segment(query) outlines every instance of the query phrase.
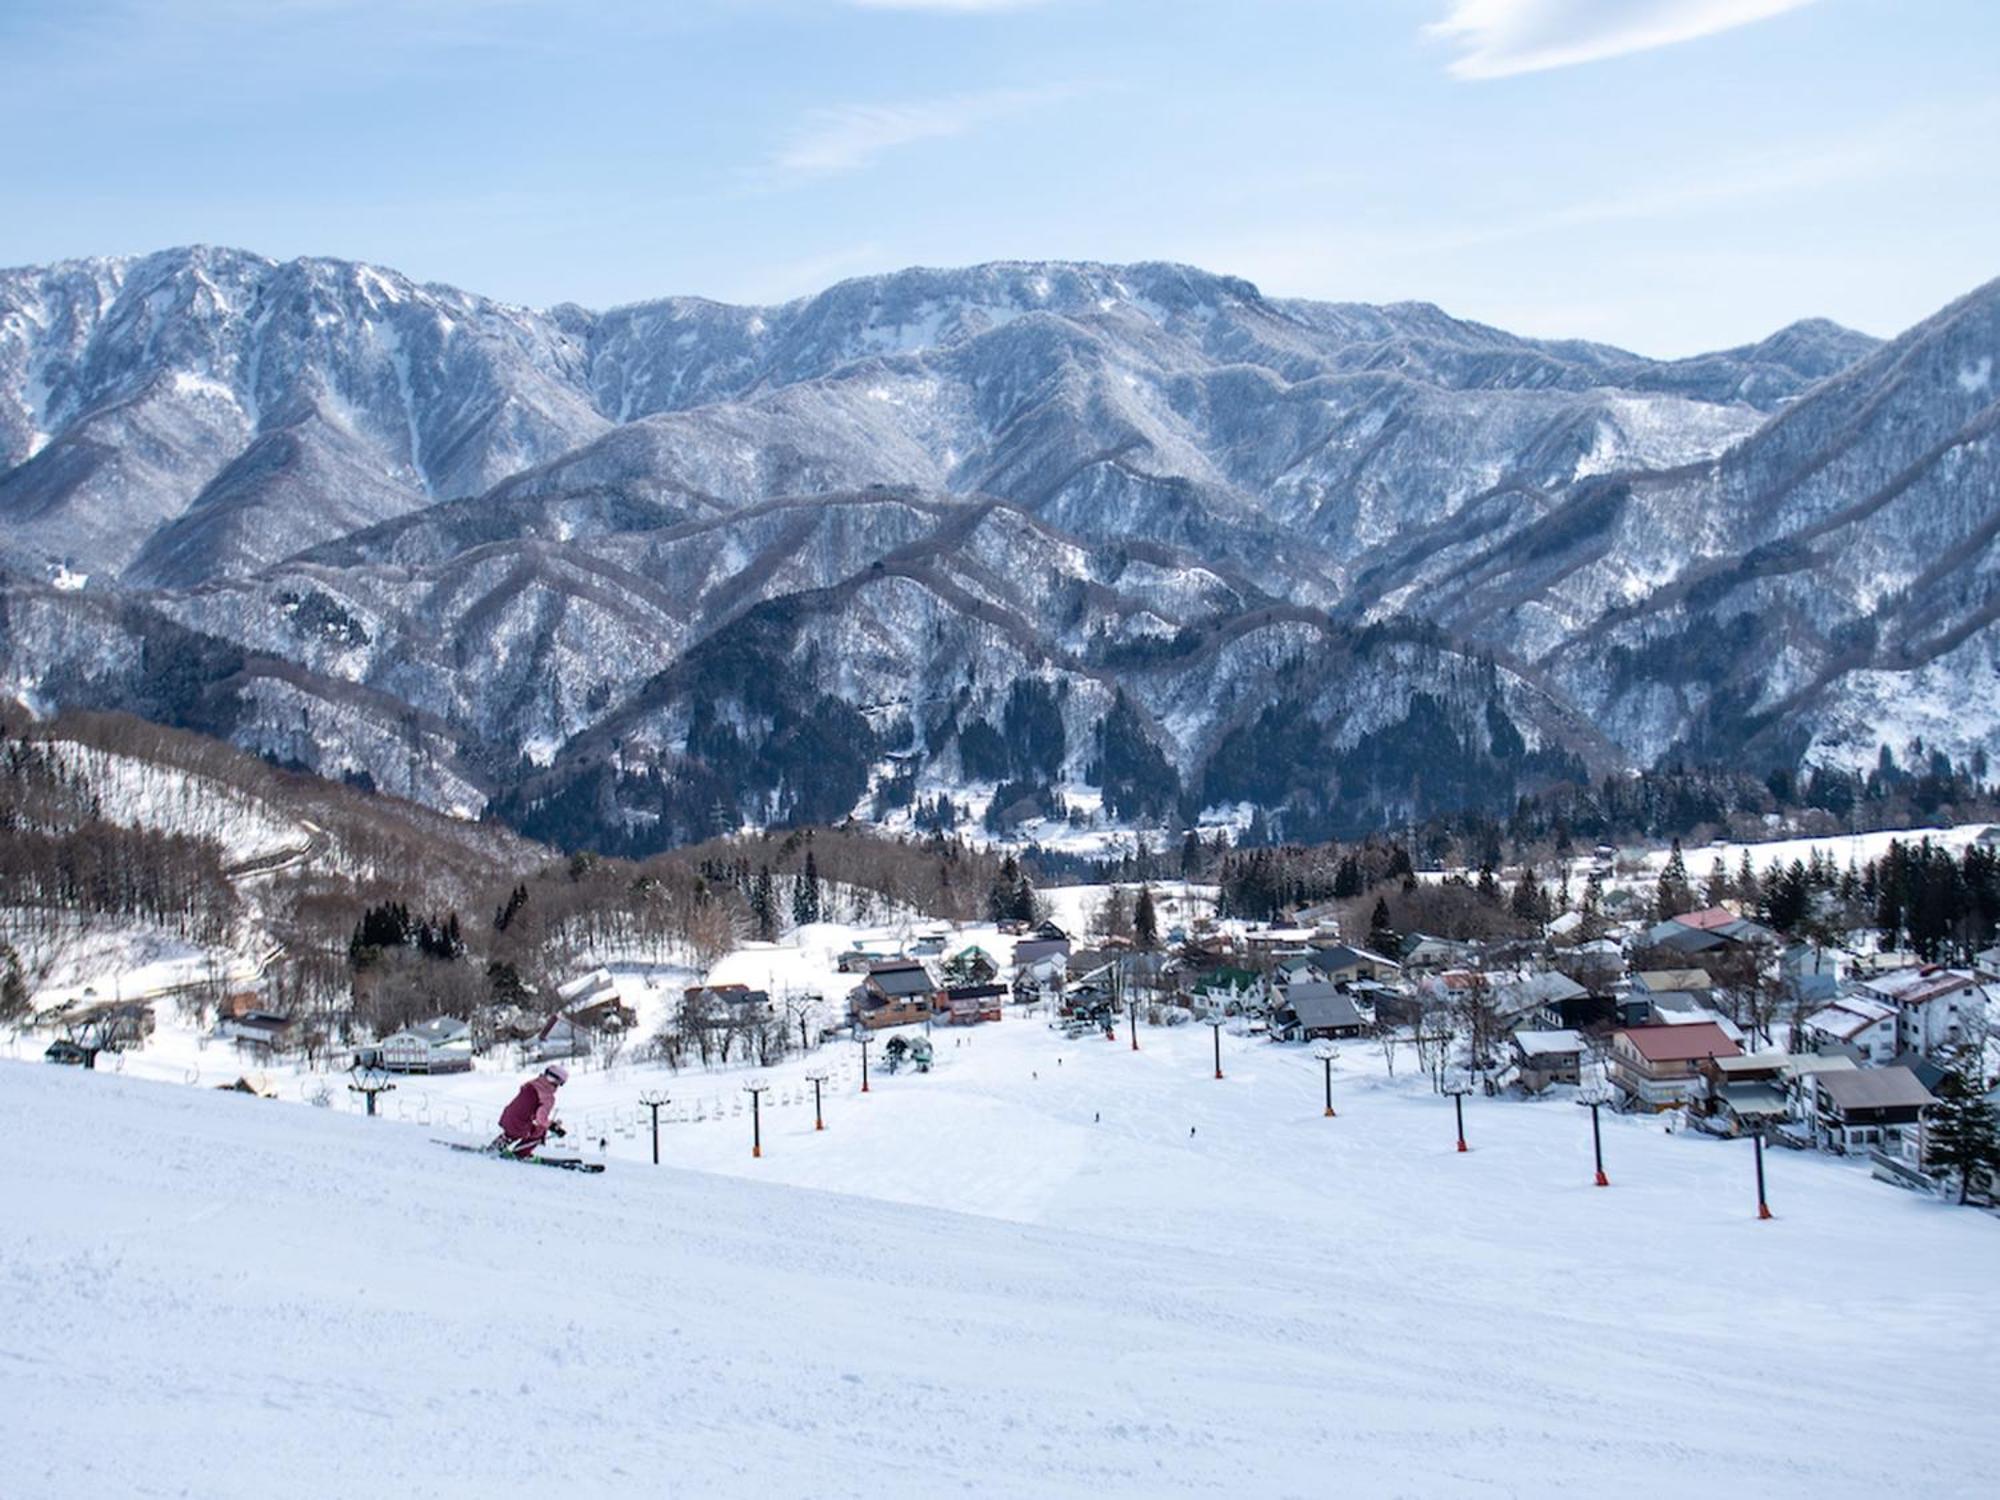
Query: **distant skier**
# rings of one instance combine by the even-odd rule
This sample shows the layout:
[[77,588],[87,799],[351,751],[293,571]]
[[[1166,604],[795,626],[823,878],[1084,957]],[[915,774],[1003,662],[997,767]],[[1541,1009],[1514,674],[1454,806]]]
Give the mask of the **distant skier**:
[[568,1071],[559,1064],[551,1064],[538,1075],[524,1083],[499,1118],[501,1137],[498,1146],[504,1153],[522,1157],[531,1156],[550,1134],[561,1137],[566,1134],[564,1128],[552,1118],[557,1089],[567,1082]]

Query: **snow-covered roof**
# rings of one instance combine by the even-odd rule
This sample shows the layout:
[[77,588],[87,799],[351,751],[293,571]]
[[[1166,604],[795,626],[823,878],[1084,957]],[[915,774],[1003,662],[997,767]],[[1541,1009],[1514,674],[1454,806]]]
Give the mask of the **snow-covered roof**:
[[[1726,1084],[1722,1092],[1722,1098],[1728,1109],[1737,1116],[1776,1117],[1784,1115],[1788,1108],[1786,1097],[1782,1090],[1768,1083],[1756,1082]],[[1717,1059],[1724,1063],[1730,1059]]]
[[568,1006],[586,999],[615,993],[615,981],[607,969],[600,967],[558,986],[556,994]]
[[1527,1030],[1514,1033],[1515,1044],[1524,1055],[1529,1057],[1580,1053],[1584,1047],[1584,1038],[1575,1029],[1555,1029],[1551,1030]]
[[1926,966],[1919,968],[1899,970],[1862,982],[1862,988],[1872,994],[1890,999],[1901,1005],[1919,1005],[1966,989],[1978,983],[1976,976],[1969,971]]
[[1783,1072],[1791,1069],[1795,1059],[1790,1054],[1780,1051],[1768,1051],[1732,1057],[1714,1058],[1714,1066],[1726,1077],[1733,1074],[1748,1074],[1758,1072]]
[[1895,1007],[1885,1002],[1858,995],[1844,997],[1807,1017],[1805,1023],[1808,1028],[1846,1041],[1897,1014]]
[[1531,975],[1504,985],[1505,999],[1510,1006],[1523,1007],[1583,998],[1590,992],[1561,972],[1551,970]]

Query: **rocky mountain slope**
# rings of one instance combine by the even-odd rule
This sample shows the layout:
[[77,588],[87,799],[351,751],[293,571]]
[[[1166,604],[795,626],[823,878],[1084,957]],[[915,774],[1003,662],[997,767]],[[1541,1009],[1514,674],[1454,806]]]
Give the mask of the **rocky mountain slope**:
[[1860,761],[1913,738],[1962,758],[2000,734],[1956,685],[1993,678],[1994,382],[2000,288],[1985,287],[1887,346],[1822,321],[1700,358],[1661,363],[1595,344],[1526,340],[1413,303],[1381,308],[1267,299],[1247,283],[1182,267],[1015,263],[867,278],[773,309],[677,299],[609,311],[525,311],[365,266],[202,250],[0,273],[1,677],[27,703],[120,706],[469,813],[491,806],[544,837],[649,846],[747,818],[838,817],[978,783],[1027,806],[1058,786],[1096,786],[1124,816],[1163,820],[1217,803],[1262,805],[1293,831],[1349,830],[1450,805],[1497,805],[1533,781],[1682,756]]

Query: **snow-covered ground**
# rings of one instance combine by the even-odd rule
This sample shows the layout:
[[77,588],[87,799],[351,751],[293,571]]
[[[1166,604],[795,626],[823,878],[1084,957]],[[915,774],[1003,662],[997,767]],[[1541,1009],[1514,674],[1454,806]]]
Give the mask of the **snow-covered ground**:
[[[662,1169],[646,1164],[644,1133],[611,1132],[612,1170],[592,1179],[444,1152],[429,1128],[29,1063],[0,1063],[0,1107],[34,1147],[11,1155],[0,1249],[0,1440],[7,1495],[673,1493],[709,1496],[1682,1495],[1704,1475],[1748,1475],[1769,1496],[1977,1495],[2000,1469],[1997,1221],[1883,1187],[1852,1164],[1783,1152],[1769,1158],[1774,1221],[1756,1221],[1748,1146],[1666,1134],[1657,1120],[1605,1120],[1611,1190],[1591,1187],[1588,1118],[1566,1102],[1468,1102],[1469,1154],[1454,1152],[1450,1105],[1358,1043],[1335,1063],[1336,1119],[1321,1116],[1321,1066],[1302,1050],[1224,1035],[1224,1080],[1212,1079],[1207,1028],[1141,1030],[1141,1044],[1067,1041],[1037,1021],[1013,1017],[956,1036],[940,1028],[935,1072],[857,1079],[835,1063],[821,1133],[806,1102],[766,1112],[763,1158],[752,1160],[747,1113],[667,1126]],[[582,1075],[563,1096],[572,1121],[694,1085],[648,1069]],[[803,1063],[774,1070],[775,1095],[799,1092]],[[513,1080],[474,1074],[495,1112]]]
[[144,921],[105,916],[53,926],[47,913],[37,913],[34,926],[27,928],[3,920],[9,914],[0,910],[0,938],[10,942],[21,955],[30,977],[33,1009],[45,1013],[71,1004],[165,998],[206,984],[223,983],[236,987],[255,980],[258,962],[248,955],[187,941]]
[[[1830,857],[1843,870],[1850,862],[1858,866],[1883,857],[1893,841],[1911,845],[1927,839],[1934,845],[1958,855],[1992,824],[1978,823],[1939,829],[1906,829],[1812,838],[1784,838],[1746,844],[1720,840],[1704,845],[1683,845],[1683,861],[1691,879],[1698,884],[1707,877],[1718,856],[1732,878],[1745,851],[1760,877],[1772,864],[1785,865],[1809,859],[1816,851]],[[1672,851],[1664,847],[1618,851],[1618,864],[1655,878],[1663,871]],[[1587,855],[1576,862],[1573,873],[1579,881],[1588,874],[1590,861]]]
[[[1182,835],[1151,826],[1119,819],[1104,808],[1102,789],[1084,782],[1059,782],[1051,788],[1076,818],[1030,818],[998,834],[987,829],[983,821],[998,788],[994,782],[959,782],[926,775],[916,784],[916,800],[926,802],[941,796],[961,808],[961,821],[953,832],[978,848],[1022,850],[1032,848],[1089,860],[1114,860],[1135,854],[1142,846],[1156,852],[1177,850]],[[1203,808],[1194,827],[1204,844],[1212,844],[1219,835],[1238,840],[1253,819],[1250,803]],[[879,778],[897,769],[885,763],[854,808],[854,817],[877,823],[884,833],[897,837],[915,832],[914,807],[896,808],[877,819],[872,811]]]
[[[846,1021],[846,998],[861,976],[838,970],[839,956],[857,947],[887,958],[931,935],[942,941],[944,956],[977,945],[1008,969],[1016,939],[990,924],[954,925],[907,915],[885,924],[817,923],[793,930],[779,943],[746,943],[708,969],[602,954],[620,997],[637,1015],[623,1054],[604,1071],[593,1058],[571,1060],[570,1116],[594,1134],[629,1135],[639,1114],[632,1097],[655,1070],[637,1060],[657,1028],[673,1014],[687,985],[736,983],[767,990],[782,1015],[789,1003],[817,995],[819,1003],[806,1009],[808,1035]],[[38,1012],[85,999],[166,997],[224,976],[240,985],[255,976],[255,962],[177,942],[144,928],[102,923],[70,941],[34,996]],[[272,1060],[246,1046],[217,1038],[166,999],[155,1007],[156,1030],[143,1046],[100,1058],[99,1067],[128,1077],[213,1087],[246,1078],[263,1091],[292,1102],[327,1099],[333,1108],[361,1108],[340,1063],[309,1067],[294,1056]],[[472,1073],[406,1077],[377,1106],[392,1118],[473,1131],[498,1109],[490,1101],[524,1070],[503,1050],[477,1059]],[[676,1101],[663,1118],[687,1124],[741,1107],[742,1068],[692,1069],[670,1078]],[[1162,932],[1213,911],[1215,887],[1169,881],[1153,885]],[[1056,888],[1043,893],[1052,915],[1083,943],[1092,917],[1112,888],[1097,885]],[[808,1096],[803,1072],[824,1066],[858,1075],[858,1055],[844,1049],[795,1060],[776,1075],[790,1086],[767,1101],[770,1108],[801,1107]],[[34,1059],[55,1032],[46,1029],[0,1036],[0,1058]],[[1128,908],[1140,887],[1124,886]]]
[[111,823],[217,840],[227,863],[278,862],[288,853],[311,848],[311,825],[261,799],[216,779],[133,756],[105,751],[71,741],[46,741],[46,750],[69,770],[85,779],[102,817]]

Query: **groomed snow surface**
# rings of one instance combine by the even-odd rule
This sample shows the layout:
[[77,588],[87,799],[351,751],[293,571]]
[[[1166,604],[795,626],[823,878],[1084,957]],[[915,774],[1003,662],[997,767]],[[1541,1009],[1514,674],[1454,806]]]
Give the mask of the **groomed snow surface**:
[[446,1152],[419,1126],[108,1074],[0,1061],[0,1111],[15,1124],[0,1245],[0,1490],[11,1497],[135,1495],[1234,1496],[1680,1496],[1716,1488],[1765,1496],[1986,1495],[1999,1466],[2000,1222],[1874,1183],[1857,1165],[1781,1151],[1768,1158],[1775,1220],[1756,1220],[1749,1145],[1668,1135],[1656,1119],[1605,1119],[1610,1190],[1591,1187],[1588,1115],[1568,1102],[1467,1101],[1471,1153],[1456,1154],[1450,1104],[1358,1042],[1335,1062],[1335,1119],[1322,1117],[1321,1066],[1308,1053],[1224,1034],[1224,1080],[1213,1079],[1206,1027],[1142,1030],[1140,1052],[1014,1017],[964,1034],[936,1033],[937,1070],[834,1086],[823,1134],[798,1107],[766,1115],[763,1159],[751,1160],[747,1115],[669,1129],[661,1169],[619,1150],[597,1178]]

